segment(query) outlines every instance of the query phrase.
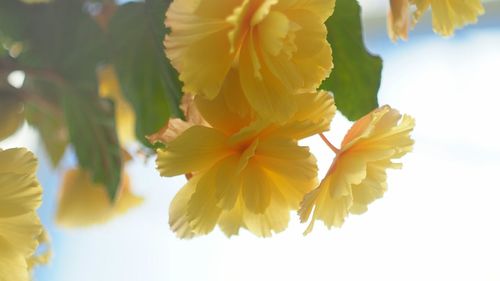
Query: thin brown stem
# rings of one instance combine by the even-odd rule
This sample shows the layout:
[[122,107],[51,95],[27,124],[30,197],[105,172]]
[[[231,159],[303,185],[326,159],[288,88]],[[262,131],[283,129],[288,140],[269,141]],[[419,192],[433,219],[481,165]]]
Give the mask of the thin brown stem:
[[339,154],[340,152],[340,150],[331,143],[326,137],[323,133],[319,133],[319,135],[323,141],[335,154]]

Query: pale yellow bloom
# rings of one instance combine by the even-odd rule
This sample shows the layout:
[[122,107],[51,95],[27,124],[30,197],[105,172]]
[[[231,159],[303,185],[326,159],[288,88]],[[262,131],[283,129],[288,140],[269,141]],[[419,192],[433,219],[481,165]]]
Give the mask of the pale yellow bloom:
[[36,170],[37,162],[33,154],[25,149],[14,149],[0,150],[0,280],[9,280],[23,281],[30,280],[30,272],[31,266],[28,262],[34,254],[38,246],[38,237],[42,232],[42,228],[36,210],[40,206],[42,190],[36,178]]
[[86,170],[80,169],[71,169],[66,172],[63,181],[60,191],[58,207],[56,215],[56,222],[60,225],[66,227],[82,227],[105,223],[119,215],[123,214],[132,208],[136,207],[143,202],[142,198],[133,194],[130,188],[130,182],[127,175],[123,174],[119,192],[114,203],[111,202],[104,186],[100,184],[93,182],[91,176]]
[[[197,107],[211,127],[199,126],[192,126],[174,140],[169,142],[164,150],[158,150],[157,166],[162,176],[172,176],[193,173],[193,177],[177,194],[170,207],[170,225],[178,236],[185,238],[208,233],[218,224],[224,233],[229,236],[238,234],[239,228],[245,228],[259,236],[269,236],[285,229],[288,223],[290,210],[297,209],[303,196],[317,184],[317,169],[315,159],[308,148],[297,145],[299,139],[327,130],[335,110],[331,94],[325,92],[294,95],[294,100],[302,105],[288,122],[278,125],[259,119],[255,119],[250,110],[236,110],[227,106],[226,98],[242,97],[239,84],[235,83],[230,87],[223,87],[222,93],[212,101],[196,98]],[[245,99],[233,103],[245,108]]]
[[444,36],[449,36],[453,35],[455,29],[460,28],[468,24],[477,22],[478,16],[484,13],[484,9],[481,3],[481,0],[411,0],[409,1],[417,7],[413,17],[414,24],[418,21],[426,10],[430,7],[432,10],[432,19],[434,32]]
[[318,187],[305,196],[299,211],[302,223],[307,221],[312,213],[312,220],[305,233],[311,232],[315,220],[322,220],[328,228],[333,226],[340,227],[349,213],[358,214],[365,212],[368,204],[383,196],[387,188],[386,173],[386,168],[400,168],[402,165],[391,160],[400,158],[412,149],[413,141],[409,135],[414,126],[414,120],[408,116],[401,116],[398,111],[386,106],[377,109],[356,122],[344,138],[339,151],[327,174]]
[[112,65],[107,65],[99,69],[98,73],[99,83],[99,96],[111,99],[115,105],[115,116],[117,132],[119,139],[122,144],[126,144],[135,140],[135,115],[131,106],[125,98],[122,93],[118,78],[114,68]]
[[184,83],[184,92],[190,93],[212,99],[218,95],[226,82],[229,71],[235,69],[244,90],[244,94],[250,105],[264,118],[283,122],[298,109],[291,94],[313,92],[330,73],[332,66],[331,48],[326,39],[327,31],[324,22],[333,12],[336,0],[174,0],[167,11],[166,24],[172,31],[165,39],[166,54],[180,74],[180,78]]
[[404,40],[408,40],[409,18],[409,0],[390,0],[390,9],[388,13],[387,20],[387,27],[389,36],[392,41],[397,41],[398,37]]

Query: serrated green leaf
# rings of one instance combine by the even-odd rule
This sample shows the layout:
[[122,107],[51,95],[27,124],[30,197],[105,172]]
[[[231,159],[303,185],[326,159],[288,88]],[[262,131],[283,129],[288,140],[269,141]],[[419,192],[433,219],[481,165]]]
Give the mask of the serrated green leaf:
[[142,3],[131,3],[120,6],[111,20],[109,28],[111,40],[113,59],[124,95],[133,107],[136,114],[136,136],[144,145],[151,146],[144,136],[157,132],[164,125],[171,116],[178,117],[182,116],[179,105],[182,94],[181,87],[177,73],[165,56],[162,43],[165,32],[162,17],[170,1],[155,0]]
[[121,156],[121,152],[115,128],[114,110],[112,102],[107,100],[83,95],[77,92],[69,93],[72,89],[67,89],[64,98],[64,108],[70,139],[73,146],[81,167],[87,169],[92,175],[94,181],[104,185],[111,200],[115,200],[121,178],[121,169],[122,165]]
[[377,94],[380,86],[382,66],[382,59],[369,53],[366,48],[363,40],[361,20],[360,7],[356,0],[337,0],[335,10],[333,16],[328,19],[326,23],[328,30],[328,40],[332,46],[334,61],[334,68],[329,78],[324,81],[321,87],[334,93],[337,108],[351,121],[356,120],[378,107]]

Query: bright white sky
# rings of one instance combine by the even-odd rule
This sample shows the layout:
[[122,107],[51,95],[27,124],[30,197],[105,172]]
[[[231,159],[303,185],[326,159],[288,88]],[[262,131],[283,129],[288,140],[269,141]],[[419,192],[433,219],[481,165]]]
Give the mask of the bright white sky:
[[[414,152],[403,158],[404,169],[389,173],[389,189],[384,198],[372,204],[365,215],[349,217],[343,228],[327,231],[319,222],[310,236],[302,237],[304,227],[294,217],[288,230],[269,239],[258,239],[243,231],[239,237],[228,239],[218,230],[208,236],[188,241],[177,240],[168,228],[168,203],[184,182],[183,178],[160,178],[153,164],[134,163],[129,168],[135,191],[147,199],[143,206],[104,226],[81,230],[52,230],[56,251],[52,266],[39,270],[39,281],[149,281],[180,280],[184,281],[327,280],[357,281],[366,280],[500,280],[500,218],[500,185],[497,178],[500,167],[500,133],[498,129],[500,96],[498,76],[500,69],[500,30],[470,29],[449,40],[430,35],[412,37],[410,42],[392,46],[384,36],[369,42],[372,50],[383,55],[384,63],[383,79],[379,100],[415,117],[418,124],[413,135],[416,141]],[[317,138],[307,140],[324,171],[328,166],[332,155]],[[339,115],[334,120],[330,137],[338,143],[350,124]],[[39,147],[29,130],[25,128],[23,136],[1,144],[3,148],[23,143],[35,149]],[[52,194],[58,183],[52,179],[45,189]],[[45,169],[41,178],[55,178]],[[53,204],[53,199],[48,198],[44,204]]]

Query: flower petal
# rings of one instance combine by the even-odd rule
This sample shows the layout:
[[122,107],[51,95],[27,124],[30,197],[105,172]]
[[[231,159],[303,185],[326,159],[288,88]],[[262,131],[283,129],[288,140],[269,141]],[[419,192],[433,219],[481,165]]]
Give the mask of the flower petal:
[[187,217],[187,213],[188,203],[195,191],[199,176],[195,176],[191,178],[181,190],[177,192],[170,205],[169,212],[169,223],[170,227],[175,234],[180,238],[184,238],[188,239],[197,236],[193,229],[190,225]]
[[166,26],[171,29],[171,33],[165,39],[166,54],[180,74],[179,79],[184,82],[184,92],[194,94],[200,94],[208,98],[214,98],[218,94],[226,75],[229,70],[235,55],[230,54],[230,45],[228,33],[231,26],[224,19],[232,13],[236,3],[216,5],[210,1],[191,0],[183,1],[176,0],[171,4],[166,14]]
[[193,126],[187,130],[175,140],[169,143],[167,147],[162,150],[158,150],[157,168],[162,176],[173,176],[197,171],[211,167],[216,162],[221,158],[228,154],[228,148],[226,144],[226,136],[222,133],[214,129],[200,126]]
[[220,162],[209,170],[200,174],[200,177],[196,185],[196,189],[189,200],[187,210],[187,218],[194,233],[199,234],[207,234],[213,230],[217,223],[222,210],[217,206],[216,189],[215,187],[216,183],[216,177],[219,170]]
[[291,119],[281,126],[276,128],[273,134],[285,136],[298,140],[323,132],[328,130],[336,110],[332,93],[321,91],[317,93],[298,94],[294,96],[296,103],[301,105],[298,110]]
[[253,213],[260,214],[264,212],[270,204],[272,191],[276,188],[272,179],[254,160],[250,160],[245,168],[242,173],[242,194],[245,205],[248,210]]

